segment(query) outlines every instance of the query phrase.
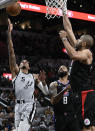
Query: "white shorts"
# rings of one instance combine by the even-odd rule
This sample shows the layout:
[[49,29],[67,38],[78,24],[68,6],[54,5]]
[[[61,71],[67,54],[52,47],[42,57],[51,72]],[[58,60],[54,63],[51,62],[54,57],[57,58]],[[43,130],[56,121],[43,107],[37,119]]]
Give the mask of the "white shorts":
[[28,123],[32,123],[35,113],[36,109],[36,103],[28,102],[26,103],[18,104],[18,102],[15,106],[15,127],[19,127],[20,122],[22,121],[27,120]]

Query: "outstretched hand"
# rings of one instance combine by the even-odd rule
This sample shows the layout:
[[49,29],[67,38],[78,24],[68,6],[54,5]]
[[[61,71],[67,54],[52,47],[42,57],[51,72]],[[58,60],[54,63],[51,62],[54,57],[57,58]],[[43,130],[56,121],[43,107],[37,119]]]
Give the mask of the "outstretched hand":
[[39,80],[43,82],[44,81],[46,80],[46,73],[43,69],[43,71],[40,71],[39,78]]
[[39,80],[39,74],[33,74],[33,75],[35,79],[35,80]]
[[68,37],[67,36],[67,32],[63,30],[62,29],[59,33],[61,39],[64,38]]
[[13,25],[10,20],[9,18],[8,21],[8,32],[11,32],[13,29]]

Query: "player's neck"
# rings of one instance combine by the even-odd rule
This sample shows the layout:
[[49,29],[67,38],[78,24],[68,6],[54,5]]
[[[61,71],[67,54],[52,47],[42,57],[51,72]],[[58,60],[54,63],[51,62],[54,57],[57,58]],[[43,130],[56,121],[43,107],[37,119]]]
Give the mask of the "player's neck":
[[66,84],[68,81],[68,76],[66,76],[62,78],[59,78],[60,82]]
[[28,74],[28,70],[26,69],[21,69],[21,72],[25,74]]

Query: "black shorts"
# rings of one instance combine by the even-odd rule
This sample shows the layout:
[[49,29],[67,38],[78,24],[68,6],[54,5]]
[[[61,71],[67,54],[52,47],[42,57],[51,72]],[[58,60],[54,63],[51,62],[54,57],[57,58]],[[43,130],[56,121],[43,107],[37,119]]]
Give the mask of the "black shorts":
[[60,115],[56,115],[55,118],[55,131],[81,131],[80,126],[79,128],[79,123],[76,115],[75,114],[75,113],[68,112],[64,112],[64,113]]
[[81,125],[81,128],[85,127],[83,126],[87,127],[91,126],[95,126],[95,91],[93,90],[90,90],[86,91],[82,91],[80,95],[77,97],[75,97],[75,99],[74,103],[75,101],[74,105],[76,112],[77,115]]

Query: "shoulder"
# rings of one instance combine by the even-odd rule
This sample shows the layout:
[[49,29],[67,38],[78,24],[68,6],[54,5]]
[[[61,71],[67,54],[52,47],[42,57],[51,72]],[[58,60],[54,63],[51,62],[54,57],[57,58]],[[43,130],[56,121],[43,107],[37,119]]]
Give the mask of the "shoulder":
[[91,64],[93,59],[92,52],[91,53],[90,49],[86,49],[81,51],[80,52],[80,62],[87,64]]
[[33,74],[31,73],[29,73],[28,76],[34,78]]
[[18,65],[16,63],[16,67],[14,68],[10,67],[12,68],[10,69],[12,74],[12,79],[14,79],[18,74],[20,70],[19,69]]
[[19,74],[21,74],[21,71],[19,70],[15,76],[14,74],[14,78],[12,74],[12,83],[16,80]]
[[49,88],[52,88],[57,87],[58,83],[57,85],[57,81],[55,81],[51,83],[50,84]]
[[81,51],[79,51],[77,52],[86,53],[86,55],[92,55],[92,53],[89,49],[85,49]]
[[57,81],[53,81],[55,82],[50,83],[49,89],[49,93],[52,97],[53,96],[57,95]]
[[86,49],[86,51],[89,57],[92,57],[92,52],[88,49]]
[[80,52],[87,56],[87,58],[91,58],[92,56],[92,51],[91,53],[90,49],[86,49]]

